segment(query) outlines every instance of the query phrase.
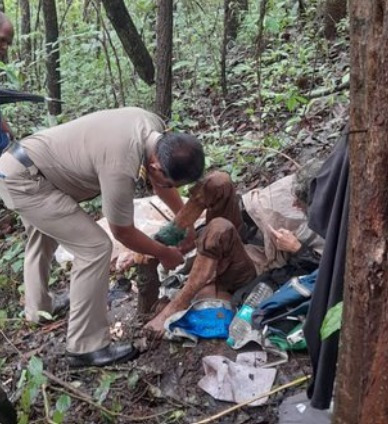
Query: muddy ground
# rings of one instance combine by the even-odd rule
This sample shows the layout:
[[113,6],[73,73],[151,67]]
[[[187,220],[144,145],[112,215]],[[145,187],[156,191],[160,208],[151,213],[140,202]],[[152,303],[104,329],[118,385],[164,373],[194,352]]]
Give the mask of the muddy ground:
[[[111,308],[112,330],[113,336],[120,340],[134,340],[135,344],[143,351],[139,358],[135,361],[101,369],[69,369],[64,356],[65,344],[66,318],[37,328],[23,323],[13,330],[9,327],[3,330],[9,341],[3,340],[1,349],[6,361],[3,366],[1,379],[8,392],[12,394],[12,399],[20,401],[22,389],[18,387],[22,369],[33,354],[43,360],[45,370],[57,377],[61,382],[48,380],[46,392],[51,406],[60,393],[69,393],[72,398],[72,405],[63,423],[102,423],[106,422],[129,423],[134,422],[157,423],[193,423],[217,413],[233,405],[215,400],[196,386],[203,375],[202,358],[208,355],[222,355],[234,360],[237,353],[227,346],[224,340],[200,341],[195,348],[185,347],[180,343],[164,341],[154,341],[147,346],[141,335],[141,324],[136,315],[137,296],[135,292],[123,292],[121,298],[112,301]],[[256,407],[244,407],[216,421],[222,423],[252,423],[273,424],[277,422],[277,407],[284,397],[303,389],[303,386],[295,389],[289,389],[271,397],[266,406]],[[287,383],[310,372],[308,356],[304,353],[292,353],[288,363],[279,366],[275,386]],[[45,417],[43,397],[39,395],[31,411],[29,423],[46,422]],[[104,399],[101,403],[105,409],[119,412],[117,416],[111,417],[98,407],[75,398],[78,394],[72,392],[71,385],[78,391],[80,396],[87,395],[95,402]],[[100,393],[104,390],[102,381],[110,379],[112,384],[104,395]]]

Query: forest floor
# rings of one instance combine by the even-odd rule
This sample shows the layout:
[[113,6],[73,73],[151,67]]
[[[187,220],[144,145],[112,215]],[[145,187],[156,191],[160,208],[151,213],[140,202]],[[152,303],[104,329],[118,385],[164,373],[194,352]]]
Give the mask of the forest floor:
[[[1,331],[7,338],[2,345],[2,355],[5,359],[2,364],[1,379],[8,392],[13,394],[12,399],[18,401],[19,408],[29,410],[29,423],[45,422],[45,404],[53,408],[60,394],[67,393],[71,398],[71,406],[62,422],[67,423],[102,423],[106,422],[129,423],[141,422],[152,423],[193,423],[227,409],[231,404],[215,400],[196,385],[203,375],[202,358],[208,355],[221,355],[234,360],[237,353],[227,346],[224,340],[200,341],[195,348],[183,347],[180,343],[164,341],[153,343],[146,348],[140,332],[141,325],[136,314],[137,294],[133,291],[125,293],[111,305],[112,332],[115,338],[121,340],[132,340],[144,351],[136,361],[102,369],[68,369],[64,355],[67,323],[65,319],[42,326],[31,326],[17,318],[13,321],[8,320]],[[318,156],[326,157],[332,146],[327,143],[310,144],[308,153],[305,145],[294,145],[270,159],[265,173],[245,175],[245,181],[238,184],[239,190],[265,185],[295,170],[294,161],[303,162],[309,157]],[[287,396],[306,389],[306,385],[276,393],[264,406],[240,408],[215,422],[235,424],[251,423],[273,424],[277,422],[279,404]],[[288,363],[279,366],[274,386],[282,385],[311,372],[307,353],[290,353]],[[33,402],[29,406],[24,394],[27,386],[34,387],[34,375],[23,372],[32,356],[41,358],[44,370],[50,373],[45,384],[46,402],[41,392]],[[0,309],[7,308],[9,317],[18,317],[23,301],[15,283],[1,288]],[[13,215],[7,232],[22,232],[20,224]],[[62,281],[55,283],[52,288],[59,291],[67,286],[66,272]],[[340,118],[329,128],[332,133],[338,133]],[[50,380],[51,374],[61,381]]]
[[[142,353],[136,361],[102,369],[69,369],[64,356],[67,321],[63,319],[43,326],[31,326],[20,317],[23,306],[23,293],[20,289],[23,244],[22,225],[16,215],[1,209],[0,216],[2,266],[11,267],[6,276],[0,275],[0,312],[0,320],[1,356],[0,361],[1,383],[16,404],[21,414],[21,423],[41,423],[46,422],[81,423],[194,423],[229,407],[228,403],[215,400],[196,385],[203,375],[202,358],[208,355],[223,355],[233,360],[237,354],[222,341],[200,341],[195,348],[184,347],[180,344],[166,341],[156,342],[146,348],[140,332],[141,325],[136,314],[137,294],[133,291],[126,292],[122,298],[114,301],[110,312],[112,321],[112,334],[119,340],[132,340],[141,347]],[[346,102],[317,97],[314,105],[303,117],[291,142],[265,156],[265,162],[259,167],[256,162],[242,165],[235,176],[237,189],[242,192],[268,184],[297,170],[295,163],[303,164],[312,157],[327,157],[348,114]],[[235,149],[233,134],[254,134],[258,129],[250,125],[242,107],[224,107],[209,93],[200,93],[189,115],[197,124],[192,130],[203,133],[215,131],[211,124],[202,120],[200,116],[212,116],[228,137],[218,136],[227,151],[222,166],[214,160],[209,166],[213,168],[228,169],[233,162]],[[277,422],[279,404],[286,396],[305,389],[304,385],[275,394],[264,406],[241,408],[213,422],[240,424],[273,424]],[[278,386],[310,373],[309,359],[306,353],[291,353],[287,363],[279,367],[274,385]],[[68,285],[68,273],[56,269],[53,290],[64,290]],[[282,116],[270,129],[260,129],[259,137],[266,131],[276,135],[280,131]],[[58,398],[64,394],[71,397],[71,409],[58,405]],[[334,62],[339,66],[346,67],[346,59],[337,54]],[[63,415],[51,416],[53,410],[57,411],[68,409]],[[261,154],[253,149],[246,154]],[[343,71],[338,73],[339,82]],[[238,98],[237,90],[233,95]]]

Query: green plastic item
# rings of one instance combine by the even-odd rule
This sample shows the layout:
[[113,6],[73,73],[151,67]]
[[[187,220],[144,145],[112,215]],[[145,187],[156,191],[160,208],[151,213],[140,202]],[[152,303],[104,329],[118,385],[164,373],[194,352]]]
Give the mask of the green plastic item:
[[170,222],[163,227],[154,235],[154,239],[165,245],[170,246],[176,246],[185,239],[187,233],[187,229],[182,229],[176,226],[174,222]]
[[272,334],[268,336],[268,340],[269,339],[273,345],[277,346],[280,350],[285,351],[298,351],[307,349],[307,345],[304,336],[299,340],[295,343],[290,343],[287,338],[298,332],[303,328],[303,324],[298,324],[287,336],[283,336],[279,334]]

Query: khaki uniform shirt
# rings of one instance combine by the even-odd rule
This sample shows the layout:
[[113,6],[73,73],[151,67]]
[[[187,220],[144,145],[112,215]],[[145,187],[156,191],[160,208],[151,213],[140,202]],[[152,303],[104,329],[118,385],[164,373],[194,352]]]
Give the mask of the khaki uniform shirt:
[[109,222],[121,226],[133,225],[133,200],[136,182],[141,164],[147,152],[151,151],[164,128],[163,121],[156,115],[139,108],[129,107],[120,109],[105,110],[90,114],[75,120],[37,133],[21,141],[21,143],[36,166],[49,181],[59,189],[74,198],[77,202],[93,198],[101,193],[102,197],[102,209]]

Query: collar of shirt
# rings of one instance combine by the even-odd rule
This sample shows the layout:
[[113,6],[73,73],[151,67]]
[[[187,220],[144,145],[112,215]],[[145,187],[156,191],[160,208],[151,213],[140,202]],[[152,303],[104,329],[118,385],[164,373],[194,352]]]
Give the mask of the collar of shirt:
[[158,140],[162,134],[156,131],[152,131],[149,136],[145,139],[144,144],[142,157],[141,161],[136,182],[136,186],[139,188],[144,188],[147,183],[147,173],[146,162],[147,158],[151,155]]

